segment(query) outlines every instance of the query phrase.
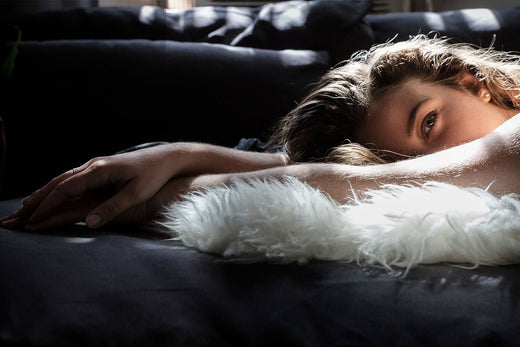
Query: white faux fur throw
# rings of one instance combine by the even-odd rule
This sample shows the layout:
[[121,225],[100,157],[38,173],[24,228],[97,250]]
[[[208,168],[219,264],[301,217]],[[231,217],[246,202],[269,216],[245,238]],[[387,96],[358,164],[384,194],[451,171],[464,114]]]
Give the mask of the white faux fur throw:
[[323,193],[293,178],[286,178],[282,181],[238,181],[229,186],[212,188],[185,196],[185,200],[167,206],[160,225],[185,244],[203,251],[241,259],[268,260],[282,262],[302,262],[312,259],[367,263],[410,268],[417,264],[427,264],[444,262],[473,264],[508,264],[520,262],[520,201],[515,195],[495,196],[482,189],[459,187],[447,184],[432,182],[418,186],[386,186],[380,190],[369,191],[363,199],[352,199],[349,203],[339,204]]

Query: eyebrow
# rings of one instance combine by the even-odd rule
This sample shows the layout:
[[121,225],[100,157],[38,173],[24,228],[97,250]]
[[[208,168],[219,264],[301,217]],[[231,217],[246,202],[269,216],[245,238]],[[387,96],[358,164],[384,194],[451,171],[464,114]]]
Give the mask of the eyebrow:
[[425,98],[416,104],[411,111],[408,117],[407,128],[407,132],[408,136],[411,136],[412,132],[415,122],[417,116],[417,112],[421,105],[425,103],[425,102],[429,100],[429,98]]

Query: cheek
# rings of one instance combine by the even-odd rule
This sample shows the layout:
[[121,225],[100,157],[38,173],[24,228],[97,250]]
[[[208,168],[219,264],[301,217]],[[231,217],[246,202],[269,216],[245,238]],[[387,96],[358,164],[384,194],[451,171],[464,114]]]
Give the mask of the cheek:
[[489,134],[502,124],[506,119],[503,114],[499,112],[495,109],[491,109],[487,112],[483,112],[474,120],[469,121],[466,128],[474,130],[468,130],[468,134],[473,133],[473,140],[479,138]]
[[446,147],[450,147],[475,140],[485,136],[495,130],[498,126],[502,124],[504,120],[500,117],[486,116],[473,116],[469,117],[460,117],[452,124],[448,125],[444,135],[440,140],[443,142]]

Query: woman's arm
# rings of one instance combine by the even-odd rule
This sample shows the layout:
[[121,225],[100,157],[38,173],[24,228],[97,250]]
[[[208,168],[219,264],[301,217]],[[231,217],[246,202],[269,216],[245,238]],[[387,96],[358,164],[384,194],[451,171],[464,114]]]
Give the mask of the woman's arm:
[[353,166],[337,164],[311,164],[291,166],[270,169],[254,173],[241,173],[232,175],[236,178],[248,179],[254,177],[280,177],[284,175],[294,176],[327,193],[336,200],[343,202],[354,193],[361,195],[364,190],[378,188],[385,184],[398,184],[431,181],[439,181],[462,186],[479,187],[485,189],[489,187],[489,191],[495,194],[515,193],[520,195],[520,182],[519,178],[520,170],[520,116],[515,116],[499,127],[489,135],[474,141],[429,155],[412,159],[387,164],[368,166]]
[[[201,158],[197,149],[193,152],[188,151],[183,154],[185,160],[184,169],[177,172],[179,178],[170,181],[166,180],[148,197],[136,199],[132,193],[136,186],[146,186],[157,179],[157,171],[154,176],[138,175],[141,184],[137,185],[130,180],[121,187],[116,186],[125,180],[100,180],[108,185],[115,185],[119,192],[103,203],[113,201],[115,197],[123,196],[122,202],[135,202],[127,205],[114,203],[108,205],[107,214],[102,216],[101,224],[93,223],[89,225],[95,227],[106,223],[122,212],[139,205],[146,211],[142,218],[155,214],[164,203],[178,199],[181,193],[223,183],[229,183],[235,179],[246,179],[281,178],[285,176],[293,176],[327,193],[339,202],[343,202],[354,194],[361,196],[366,189],[376,189],[385,184],[398,184],[420,182],[435,180],[463,186],[471,186],[485,188],[496,194],[515,193],[520,194],[520,183],[517,178],[520,171],[520,116],[515,116],[487,136],[471,142],[423,157],[387,164],[368,166],[353,166],[337,164],[304,164],[284,166],[285,158],[267,154],[256,163],[256,154],[239,154],[227,149],[214,155],[207,154],[206,161]],[[25,203],[35,211],[28,223],[36,223],[44,221],[39,227],[49,227],[69,222],[82,220],[95,214],[105,212],[99,206],[87,211],[82,211],[83,219],[76,215],[67,219],[61,218],[56,219],[56,211],[60,210],[55,201],[75,201],[74,189],[85,192],[96,186],[94,181],[89,187],[87,178],[80,178],[83,173],[90,170],[87,162],[87,168],[79,167],[82,171],[76,176],[71,176],[71,172],[65,173],[65,178],[57,180],[57,184],[50,183],[42,189],[51,191],[35,193]],[[229,156],[235,164],[230,164],[225,161],[213,160],[220,155]],[[89,176],[96,178],[96,165]],[[125,159],[120,165],[124,168],[129,162]],[[6,220],[27,217],[16,215]],[[171,165],[170,161],[164,161],[163,165]],[[147,166],[146,172],[154,172]],[[170,168],[163,171],[172,174]],[[126,170],[115,170],[121,174]],[[100,168],[111,166],[103,164]],[[202,160],[198,167],[197,160]],[[48,222],[51,217],[52,223]]]
[[269,168],[286,164],[285,155],[278,154],[247,152],[213,145],[197,143],[172,143],[107,157],[95,158],[75,169],[68,171],[57,177],[25,199],[23,208],[1,220],[3,226],[13,227],[31,224],[33,228],[46,228],[68,223],[84,220],[92,227],[98,227],[112,220],[122,213],[142,204],[152,197],[164,184],[174,177],[186,177],[204,174],[239,172]]
[[178,142],[150,148],[151,151],[158,150],[162,152],[162,157],[164,161],[169,162],[170,167],[169,172],[171,177],[192,176],[203,174],[239,172],[253,171],[280,166],[286,165],[287,160],[286,155],[282,154],[253,152],[249,152],[220,146],[202,143],[184,142]]
[[344,202],[355,194],[360,197],[368,189],[377,189],[386,184],[419,183],[429,181],[439,181],[457,185],[484,188],[497,195],[511,193],[520,194],[520,182],[518,178],[520,171],[520,117],[516,116],[509,120],[490,134],[478,140],[429,155],[394,163],[370,166],[354,166],[338,164],[303,164],[277,167],[251,172],[199,176],[187,178],[182,182],[178,181],[167,184],[148,203],[148,217],[152,216],[167,202],[179,199],[180,193],[224,183],[230,183],[235,179],[253,179],[282,178],[286,176],[295,177],[325,192],[339,202]]

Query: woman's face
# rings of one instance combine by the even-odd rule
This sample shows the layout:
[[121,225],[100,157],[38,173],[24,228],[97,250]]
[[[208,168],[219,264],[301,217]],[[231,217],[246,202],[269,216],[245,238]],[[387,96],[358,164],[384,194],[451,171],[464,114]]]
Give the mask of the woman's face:
[[[477,139],[488,134],[519,111],[513,110],[506,110],[493,104],[489,95],[486,90],[479,91],[477,95],[445,86],[420,81],[419,79],[408,79],[375,99],[370,106],[368,116],[364,121],[356,134],[355,141],[369,148],[393,152],[407,156],[414,156],[428,154]],[[390,158],[398,159],[401,157],[390,154]]]

